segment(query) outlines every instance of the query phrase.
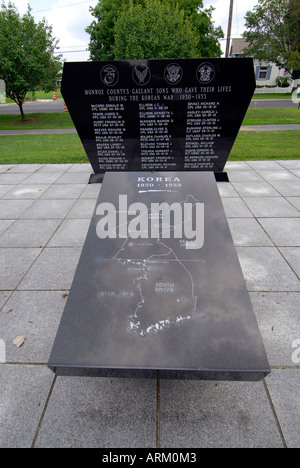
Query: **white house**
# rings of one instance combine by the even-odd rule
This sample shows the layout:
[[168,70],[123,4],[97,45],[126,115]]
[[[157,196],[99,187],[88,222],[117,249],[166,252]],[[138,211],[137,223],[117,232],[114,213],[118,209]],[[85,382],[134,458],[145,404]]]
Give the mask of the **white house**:
[[0,104],[5,103],[6,101],[5,95],[6,97],[5,88],[5,84],[4,80],[0,79]]
[[[256,80],[257,88],[258,93],[261,89],[263,93],[264,92],[281,92],[286,93],[292,91],[292,82],[290,87],[276,87],[278,82],[278,78],[285,79],[286,77],[290,83],[291,79],[290,81],[291,74],[284,69],[278,67],[275,63],[271,62],[261,62],[258,60],[254,59],[254,68]],[[229,56],[232,58],[236,58],[243,57],[244,51],[247,46],[247,42],[242,38],[233,38],[232,41]]]

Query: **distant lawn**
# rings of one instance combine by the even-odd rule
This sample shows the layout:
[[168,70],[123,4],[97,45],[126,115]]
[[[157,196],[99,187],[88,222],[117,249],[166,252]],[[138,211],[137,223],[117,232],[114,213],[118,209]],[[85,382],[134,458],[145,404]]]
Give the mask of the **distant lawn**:
[[261,132],[249,131],[250,132],[242,131],[240,132],[232,149],[229,160],[233,161],[252,160],[277,160],[300,159],[300,149],[299,145],[300,137],[300,130],[292,130],[290,131],[265,131]]
[[254,93],[252,100],[267,99],[291,99],[292,95],[292,93],[256,93],[255,95]]
[[[60,135],[36,135],[14,136],[0,136],[0,163],[5,164],[38,163],[42,164],[51,163],[84,163],[89,162],[79,138],[76,134],[62,134]],[[229,160],[265,160],[300,159],[299,143],[300,139],[300,130],[294,130],[292,131],[260,132],[240,132],[232,150]]]
[[[47,93],[43,91],[37,91],[33,94],[34,93],[28,93],[26,97],[27,100],[32,99],[52,99],[54,90]],[[57,99],[62,98],[61,92],[60,88],[57,88],[56,91],[57,95]]]
[[54,113],[34,113],[25,115],[26,121],[22,122],[20,115],[10,115],[6,114],[0,115],[0,130],[41,129],[57,129],[74,128],[72,120],[68,112],[56,112]]
[[249,108],[247,112],[244,120],[243,125],[256,125],[295,124],[300,124],[300,110],[296,108],[261,108],[257,109]]
[[79,138],[77,134],[56,134],[52,135],[36,135],[14,136],[0,136],[0,164],[20,164],[24,163],[31,164],[35,163],[39,164],[50,163],[85,163],[89,161]]
[[[47,93],[43,91],[37,91],[34,93],[28,93],[26,96],[26,101],[29,101],[39,99],[53,99],[53,94],[54,90]],[[60,89],[59,87],[56,91],[57,93],[57,99],[62,98],[62,97]],[[12,103],[16,102],[14,100],[7,97],[6,98],[6,103]]]

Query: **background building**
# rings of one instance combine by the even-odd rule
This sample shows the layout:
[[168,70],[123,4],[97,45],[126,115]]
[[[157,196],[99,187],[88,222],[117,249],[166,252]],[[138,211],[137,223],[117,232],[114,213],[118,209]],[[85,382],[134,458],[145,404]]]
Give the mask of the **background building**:
[[[268,92],[281,92],[285,93],[293,91],[292,90],[291,74],[284,69],[277,66],[276,63],[270,62],[261,62],[258,60],[254,59],[254,68],[257,87],[257,91]],[[247,42],[242,38],[235,38],[232,39],[229,57],[234,58],[239,58],[245,56],[244,51],[247,46]],[[277,85],[281,83],[287,84],[283,87]]]

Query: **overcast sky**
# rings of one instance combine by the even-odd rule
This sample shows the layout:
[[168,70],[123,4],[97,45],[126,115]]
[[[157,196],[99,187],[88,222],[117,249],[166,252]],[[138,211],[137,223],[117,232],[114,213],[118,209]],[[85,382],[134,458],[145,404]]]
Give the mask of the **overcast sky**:
[[[85,52],[88,46],[90,36],[85,32],[85,28],[92,22],[93,18],[89,11],[89,7],[97,4],[99,0],[93,0],[89,1],[83,0],[12,0],[22,15],[25,12],[29,3],[32,8],[34,17],[38,21],[45,17],[47,21],[53,28],[53,34],[59,41],[60,53],[63,53],[63,57],[69,61],[80,61],[89,59],[89,52]],[[246,12],[252,9],[259,2],[256,0],[234,0],[233,18],[232,27],[232,37],[240,37],[244,30],[244,17]],[[204,6],[208,8],[211,4],[215,9],[213,17],[216,26],[222,26],[226,38],[227,30],[230,0],[204,0]],[[225,51],[226,41],[221,41],[223,51]],[[4,2],[8,5],[8,0]]]

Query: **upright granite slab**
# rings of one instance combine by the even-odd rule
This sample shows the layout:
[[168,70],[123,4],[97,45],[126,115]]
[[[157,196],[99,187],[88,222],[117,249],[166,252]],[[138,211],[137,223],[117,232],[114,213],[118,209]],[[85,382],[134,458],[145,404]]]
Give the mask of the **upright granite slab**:
[[103,174],[108,171],[212,171],[218,174],[222,173],[250,102],[256,86],[252,59],[196,59],[87,62],[65,63],[62,82],[62,94],[95,174]]
[[103,183],[67,302],[49,360],[48,366],[58,375],[87,375],[137,377],[155,377],[158,370],[162,378],[178,378],[224,380],[260,380],[270,372],[269,366],[248,293],[229,229],[213,172],[204,172],[110,172],[105,175]]

